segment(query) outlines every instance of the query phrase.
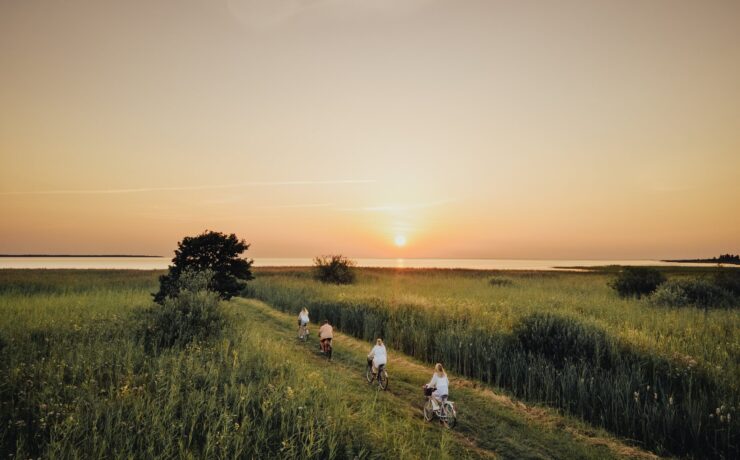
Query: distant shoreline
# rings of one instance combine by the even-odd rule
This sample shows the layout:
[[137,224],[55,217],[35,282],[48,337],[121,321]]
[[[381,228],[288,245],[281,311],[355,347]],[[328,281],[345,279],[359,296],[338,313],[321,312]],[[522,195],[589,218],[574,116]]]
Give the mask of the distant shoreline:
[[112,254],[90,255],[60,254],[0,254],[0,258],[160,258],[163,256],[153,255],[130,255]]
[[692,263],[713,264],[721,264],[736,265],[740,265],[740,262],[735,260],[721,260],[714,258],[716,259],[692,259],[670,260],[661,260],[661,262],[680,263]]

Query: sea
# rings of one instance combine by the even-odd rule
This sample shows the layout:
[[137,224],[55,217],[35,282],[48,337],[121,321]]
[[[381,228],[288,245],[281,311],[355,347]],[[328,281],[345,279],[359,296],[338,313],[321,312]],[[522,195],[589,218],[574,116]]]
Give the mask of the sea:
[[[612,265],[649,266],[707,266],[710,264],[692,263],[678,263],[644,259],[634,260],[610,260],[606,259],[596,260],[572,259],[445,259],[423,258],[355,258],[356,266],[365,267],[469,269],[488,270],[562,270],[574,267],[595,267]],[[121,269],[154,270],[166,269],[171,264],[171,258],[166,257],[0,257],[0,269],[8,268],[21,269]],[[254,267],[306,267],[314,265],[311,258],[259,258],[254,258]]]

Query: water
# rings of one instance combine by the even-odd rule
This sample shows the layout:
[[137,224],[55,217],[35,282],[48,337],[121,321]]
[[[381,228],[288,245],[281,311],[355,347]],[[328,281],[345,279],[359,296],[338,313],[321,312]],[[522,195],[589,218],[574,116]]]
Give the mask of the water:
[[[367,267],[418,268],[451,268],[517,270],[551,270],[557,267],[593,267],[611,265],[653,266],[708,266],[712,264],[682,263],[663,262],[655,260],[600,260],[536,259],[405,259],[359,258],[355,260],[358,266]],[[166,269],[172,258],[156,257],[149,258],[129,257],[0,257],[0,268],[13,268],[80,269],[126,269],[155,270]],[[312,258],[255,258],[254,267],[264,267],[313,266]]]

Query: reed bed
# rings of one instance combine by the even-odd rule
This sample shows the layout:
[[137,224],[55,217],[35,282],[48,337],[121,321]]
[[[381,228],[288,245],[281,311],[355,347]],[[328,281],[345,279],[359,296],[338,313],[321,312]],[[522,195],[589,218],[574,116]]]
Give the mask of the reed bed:
[[621,300],[607,287],[607,276],[590,274],[506,275],[514,281],[508,286],[490,286],[490,274],[472,272],[364,270],[354,286],[322,285],[299,273],[259,271],[249,293],[288,313],[306,306],[315,320],[328,319],[344,332],[368,340],[381,336],[393,347],[427,362],[443,361],[453,371],[494,384],[527,401],[547,403],[660,453],[713,458],[737,458],[740,454],[740,425],[737,420],[740,342],[738,309],[704,312],[693,309],[660,309],[643,300]]
[[228,303],[221,304],[229,325],[215,338],[150,352],[137,337],[141,312],[151,306],[151,293],[156,286],[156,273],[130,273],[130,278],[113,273],[79,272],[75,274],[37,271],[9,273],[0,271],[0,349],[0,451],[3,457],[32,458],[377,458],[381,456],[443,458],[460,457],[446,435],[431,443],[428,433],[405,429],[407,421],[381,413],[365,400],[349,405],[340,385],[260,331],[259,325],[245,322],[238,308]]

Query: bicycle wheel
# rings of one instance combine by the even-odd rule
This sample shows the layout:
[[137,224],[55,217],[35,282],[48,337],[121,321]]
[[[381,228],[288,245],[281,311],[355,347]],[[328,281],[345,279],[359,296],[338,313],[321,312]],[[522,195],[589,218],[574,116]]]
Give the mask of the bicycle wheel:
[[331,341],[329,341],[327,349],[327,354],[328,360],[331,360],[332,358],[332,346]]
[[446,426],[449,428],[454,428],[457,423],[457,416],[456,411],[453,405],[448,402],[445,405],[445,409],[447,416]]
[[427,400],[427,401],[423,408],[423,414],[424,418],[427,422],[431,422],[433,420],[434,414],[434,413],[431,400]]
[[387,390],[389,381],[388,380],[388,375],[387,370],[386,372],[385,369],[381,372],[379,372],[378,377],[378,382],[379,386],[383,391]]
[[373,382],[374,378],[372,371],[372,366],[370,365],[368,365],[366,369],[366,379],[369,384]]

